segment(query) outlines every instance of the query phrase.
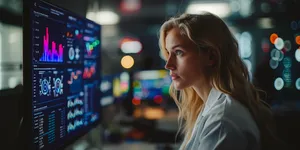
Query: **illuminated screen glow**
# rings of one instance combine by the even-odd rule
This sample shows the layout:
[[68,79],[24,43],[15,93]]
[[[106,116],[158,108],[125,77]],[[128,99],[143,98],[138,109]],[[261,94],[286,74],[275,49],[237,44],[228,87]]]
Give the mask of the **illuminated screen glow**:
[[30,51],[27,52],[32,61],[31,71],[32,75],[30,80],[32,80],[32,106],[31,110],[32,114],[32,145],[30,149],[56,149],[61,147],[68,141],[73,141],[75,137],[81,136],[90,130],[100,119],[99,108],[100,108],[99,99],[100,93],[99,89],[100,79],[100,41],[101,29],[100,25],[86,19],[73,14],[63,9],[43,1],[34,0],[31,4],[30,11],[31,32],[32,36],[27,38],[32,40]]
[[171,84],[171,78],[166,70],[153,70],[149,71],[143,71],[137,72],[134,74],[133,89],[133,94],[134,98],[142,100],[154,100],[161,96],[164,97],[168,96],[170,84]]

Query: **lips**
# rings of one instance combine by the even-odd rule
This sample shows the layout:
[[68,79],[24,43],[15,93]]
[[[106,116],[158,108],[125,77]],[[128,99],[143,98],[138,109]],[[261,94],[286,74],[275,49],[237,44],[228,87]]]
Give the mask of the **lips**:
[[171,76],[172,80],[177,80],[175,79],[179,78],[179,76],[175,74],[172,73],[170,76]]

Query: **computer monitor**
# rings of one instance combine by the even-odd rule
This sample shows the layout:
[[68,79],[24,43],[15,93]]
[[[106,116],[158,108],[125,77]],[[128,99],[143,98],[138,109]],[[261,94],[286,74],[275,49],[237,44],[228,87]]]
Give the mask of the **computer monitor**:
[[169,89],[171,82],[171,78],[168,71],[164,70],[147,70],[145,71],[139,71],[134,73],[133,78],[133,94],[134,100],[148,101],[151,102],[160,103],[169,96]]
[[130,86],[130,77],[128,72],[123,72],[119,73],[110,75],[106,75],[102,76],[102,79],[100,87],[101,93],[101,97],[100,102],[101,106],[107,106],[116,103],[118,103],[124,100],[128,97],[128,94]]
[[128,72],[120,72],[122,73],[115,74],[113,77],[113,94],[116,103],[120,102],[126,99],[127,99],[130,86],[130,76]]
[[23,53],[24,59],[24,91],[27,104],[25,118],[27,132],[26,136],[28,149],[60,149],[86,133],[99,122],[100,118],[99,110],[100,106],[99,102],[100,92],[99,87],[101,80],[100,68],[101,26],[88,19],[79,16],[55,5],[39,0],[24,1],[24,49]]
[[110,105],[114,103],[113,88],[113,76],[111,75],[103,75],[102,78],[101,83],[99,89],[100,87],[101,94],[100,101],[100,105],[103,107]]

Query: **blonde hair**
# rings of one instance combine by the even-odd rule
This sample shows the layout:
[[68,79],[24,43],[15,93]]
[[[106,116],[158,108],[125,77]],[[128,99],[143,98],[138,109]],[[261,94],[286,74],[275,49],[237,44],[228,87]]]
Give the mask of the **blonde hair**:
[[[166,58],[168,58],[165,42],[166,36],[171,29],[176,28],[180,29],[182,35],[186,36],[195,44],[199,47],[199,51],[208,51],[213,53],[216,61],[210,76],[212,86],[218,90],[229,95],[244,105],[252,115],[260,131],[262,148],[268,146],[271,140],[276,139],[273,133],[274,127],[271,127],[272,123],[272,113],[266,106],[261,103],[262,102],[259,97],[259,90],[250,82],[248,70],[239,56],[238,47],[238,43],[224,22],[218,17],[205,11],[204,13],[195,15],[189,14],[183,14],[178,17],[171,18],[161,26],[159,43],[161,51]],[[197,94],[193,88],[189,87],[180,91],[180,95],[178,95],[178,91],[174,88],[172,82],[170,89],[170,94],[178,107],[179,111],[179,117],[178,117],[181,133],[185,135],[184,140],[181,146],[182,150],[186,145],[191,136],[192,130],[199,114],[203,107],[203,101]]]

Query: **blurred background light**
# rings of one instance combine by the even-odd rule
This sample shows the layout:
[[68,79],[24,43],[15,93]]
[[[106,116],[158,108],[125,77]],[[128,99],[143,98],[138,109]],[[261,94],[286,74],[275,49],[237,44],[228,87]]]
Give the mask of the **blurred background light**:
[[275,61],[281,61],[283,59],[284,55],[282,51],[277,49],[273,49],[270,54],[272,60],[273,59]]
[[290,41],[288,40],[287,39],[284,43],[284,47],[286,51],[290,51],[292,47],[292,45]]
[[100,101],[101,106],[106,106],[112,104],[114,101],[114,97],[112,96],[105,96],[107,97],[102,97],[102,99]]
[[221,2],[197,2],[199,1],[195,2],[193,1],[187,6],[186,13],[193,14],[197,14],[201,12],[202,11],[207,11],[216,15],[222,18],[227,17],[231,13],[231,9],[229,3]]
[[142,45],[140,41],[136,39],[129,38],[125,38],[121,40],[121,42],[120,47],[122,52],[126,54],[133,53],[137,53],[141,52],[142,49]]
[[260,6],[261,11],[265,13],[269,13],[271,11],[271,7],[269,3],[263,2],[262,2]]
[[121,59],[121,63],[122,67],[127,69],[131,68],[134,64],[134,60],[131,56],[127,55],[125,56]]
[[284,86],[284,82],[282,78],[278,77],[274,82],[274,86],[276,90],[281,90]]
[[275,39],[274,43],[275,41],[274,45],[275,43],[275,47],[279,50],[282,50],[284,46],[284,42],[282,38],[279,37]]
[[299,90],[300,90],[300,78],[298,78],[295,83],[296,88]]
[[300,46],[295,52],[295,57],[298,62],[300,62]]
[[300,35],[296,36],[295,40],[298,45],[300,45]]
[[261,47],[263,51],[263,52],[268,53],[270,50],[270,45],[268,39],[264,38],[261,43]]
[[240,43],[240,56],[243,58],[249,58],[251,56],[252,52],[252,37],[250,33],[248,32],[243,32],[240,36],[239,45]]
[[258,27],[262,29],[270,29],[275,27],[273,22],[275,21],[271,18],[265,18],[267,17],[263,18],[259,18],[257,21]]
[[165,112],[161,109],[163,108],[153,108],[149,107],[151,108],[145,108],[144,113],[144,117],[147,119],[153,120],[154,119],[160,119],[165,116]]
[[141,0],[122,0],[120,3],[120,8],[123,14],[124,13],[130,13],[139,11],[141,8]]
[[273,44],[275,44],[275,40],[279,37],[278,36],[276,33],[272,33],[270,37],[270,42]]
[[298,26],[298,25],[296,21],[292,21],[291,23],[291,27],[293,30],[297,30]]
[[252,72],[252,65],[251,61],[247,59],[243,59],[243,61],[248,69],[249,72]]
[[270,59],[269,64],[272,69],[276,69],[278,67],[279,63],[279,62],[272,59]]
[[96,22],[97,22],[102,25],[111,25],[118,24],[119,22],[119,17],[115,12],[107,10],[108,11],[100,11],[96,13]]

